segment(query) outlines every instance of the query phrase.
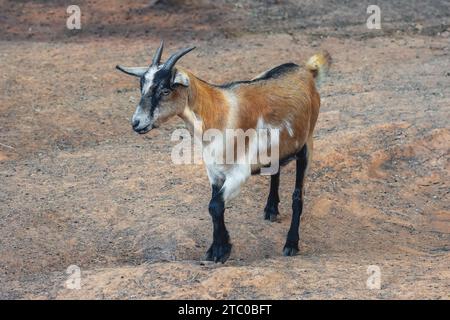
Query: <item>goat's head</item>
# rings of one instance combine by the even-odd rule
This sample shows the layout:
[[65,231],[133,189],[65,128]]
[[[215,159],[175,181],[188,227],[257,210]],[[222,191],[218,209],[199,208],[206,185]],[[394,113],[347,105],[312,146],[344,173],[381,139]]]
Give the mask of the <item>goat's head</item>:
[[186,92],[185,88],[189,86],[189,77],[184,73],[179,71],[174,67],[177,61],[183,56],[194,49],[195,47],[186,48],[174,53],[165,63],[160,64],[163,48],[163,41],[160,46],[156,52],[149,67],[127,67],[117,66],[116,68],[127,74],[141,78],[140,79],[141,99],[132,118],[131,124],[134,130],[139,133],[143,134],[158,126],[172,116],[182,113],[186,103]]

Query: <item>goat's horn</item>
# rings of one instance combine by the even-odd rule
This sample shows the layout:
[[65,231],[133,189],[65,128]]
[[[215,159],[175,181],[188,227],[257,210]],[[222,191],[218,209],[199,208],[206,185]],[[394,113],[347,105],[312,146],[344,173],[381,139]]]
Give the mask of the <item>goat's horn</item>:
[[164,45],[164,41],[162,40],[160,45],[155,54],[152,61],[152,65],[154,66],[158,66],[160,62],[163,50]]
[[164,65],[164,69],[169,70],[171,70],[178,60],[185,55],[194,49],[196,48],[194,47],[188,47],[190,48],[183,49],[175,53],[166,61]]

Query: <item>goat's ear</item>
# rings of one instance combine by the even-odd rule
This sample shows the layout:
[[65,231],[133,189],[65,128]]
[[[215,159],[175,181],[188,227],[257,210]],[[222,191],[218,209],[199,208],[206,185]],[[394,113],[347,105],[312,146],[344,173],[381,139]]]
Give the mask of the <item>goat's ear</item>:
[[175,73],[173,80],[173,84],[176,85],[181,85],[187,87],[189,86],[189,78],[184,72],[176,70]]
[[138,77],[142,77],[148,69],[148,67],[125,67],[118,65],[115,68],[129,75],[135,76]]

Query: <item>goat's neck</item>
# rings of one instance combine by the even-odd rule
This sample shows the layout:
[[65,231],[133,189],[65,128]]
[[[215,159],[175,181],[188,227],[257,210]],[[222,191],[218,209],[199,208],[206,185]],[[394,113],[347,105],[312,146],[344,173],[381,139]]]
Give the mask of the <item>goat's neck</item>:
[[212,128],[221,130],[225,129],[228,117],[229,108],[226,101],[223,90],[208,83],[196,77],[191,73],[183,70],[189,77],[189,85],[187,89],[187,103],[182,117],[191,129],[204,131]]

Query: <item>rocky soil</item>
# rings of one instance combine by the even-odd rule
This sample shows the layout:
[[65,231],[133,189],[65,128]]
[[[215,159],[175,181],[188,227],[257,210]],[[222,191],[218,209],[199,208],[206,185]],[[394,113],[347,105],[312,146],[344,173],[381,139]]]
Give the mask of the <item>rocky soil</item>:
[[[450,6],[448,1],[377,1],[381,9],[382,30],[368,30],[366,25],[368,1],[160,1],[78,0],[82,15],[82,30],[66,29],[68,1],[0,1],[0,289],[1,299],[199,299],[282,299],[450,299],[450,204],[449,200],[450,82]],[[263,210],[268,191],[268,177],[252,176],[239,197],[228,206],[225,219],[234,245],[231,257],[224,265],[200,261],[211,241],[212,228],[207,208],[210,192],[206,173],[202,165],[174,165],[170,159],[172,130],[185,126],[178,118],[144,136],[133,133],[129,121],[139,97],[138,82],[115,71],[115,64],[145,65],[162,37],[169,52],[194,43],[198,48],[179,63],[202,78],[215,83],[250,78],[272,66],[289,61],[301,63],[320,49],[327,49],[334,58],[329,76],[321,87],[322,105],[317,127],[314,159],[307,183],[304,214],[302,219],[300,255],[288,259],[281,254],[290,219],[290,200],[295,176],[294,163],[284,166],[281,177],[281,219],[277,224],[263,220]],[[81,267],[81,290],[67,289],[67,269],[71,264]],[[369,290],[366,284],[370,264],[381,268],[381,289]]]

